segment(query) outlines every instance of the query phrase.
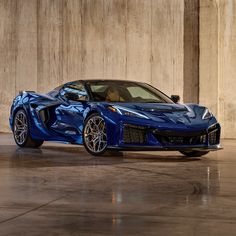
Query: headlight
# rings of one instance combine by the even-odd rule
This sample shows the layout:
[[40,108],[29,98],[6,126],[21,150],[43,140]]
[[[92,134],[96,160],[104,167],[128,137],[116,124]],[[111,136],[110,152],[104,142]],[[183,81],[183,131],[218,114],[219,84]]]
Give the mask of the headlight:
[[202,119],[207,120],[205,119],[209,119],[213,116],[212,113],[208,110],[210,109],[206,108],[203,114]]
[[116,112],[120,114],[121,115],[130,116],[140,118],[148,119],[150,118],[145,115],[137,112],[130,109],[118,106],[108,106],[108,109],[112,111],[112,112]]

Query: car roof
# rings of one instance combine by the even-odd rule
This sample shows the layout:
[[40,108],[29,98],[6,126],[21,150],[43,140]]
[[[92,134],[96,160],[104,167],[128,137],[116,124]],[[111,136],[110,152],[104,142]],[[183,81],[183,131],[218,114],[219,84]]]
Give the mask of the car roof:
[[67,83],[80,82],[85,82],[83,83],[92,82],[127,82],[138,83],[142,83],[142,82],[131,80],[123,80],[107,79],[81,79],[83,80],[78,80],[69,82]]

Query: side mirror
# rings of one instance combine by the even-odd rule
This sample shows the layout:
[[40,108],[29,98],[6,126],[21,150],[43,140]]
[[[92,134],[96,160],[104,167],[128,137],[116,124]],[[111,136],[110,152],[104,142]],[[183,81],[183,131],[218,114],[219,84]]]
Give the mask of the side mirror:
[[68,92],[64,94],[65,98],[69,100],[76,101],[80,100],[79,99],[79,96],[77,94],[69,92]]
[[178,103],[180,100],[180,96],[178,95],[171,95],[171,99],[174,103]]
[[64,97],[68,100],[81,102],[89,100],[87,99],[89,98],[85,95],[81,95],[81,96],[78,94],[70,92],[66,92],[64,95]]

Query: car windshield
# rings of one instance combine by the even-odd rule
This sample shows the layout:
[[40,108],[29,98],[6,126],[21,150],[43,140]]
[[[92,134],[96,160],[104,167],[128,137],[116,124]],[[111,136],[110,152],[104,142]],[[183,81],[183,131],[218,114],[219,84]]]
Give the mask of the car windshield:
[[119,81],[89,81],[87,83],[90,88],[92,95],[94,101],[105,102],[103,101],[110,102],[114,102],[135,103],[173,103],[173,101],[163,93],[149,85],[144,83],[133,82]]

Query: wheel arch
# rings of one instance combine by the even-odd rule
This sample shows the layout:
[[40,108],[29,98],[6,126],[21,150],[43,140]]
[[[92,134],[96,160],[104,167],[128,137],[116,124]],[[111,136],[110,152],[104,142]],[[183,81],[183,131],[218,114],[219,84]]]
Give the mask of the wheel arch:
[[87,108],[84,113],[84,121],[91,115],[97,113],[103,117],[105,120],[107,116],[106,111],[106,107],[104,105],[100,104],[90,104]]
[[87,113],[86,114],[84,117],[84,121],[90,116],[93,114],[97,114],[95,113],[99,114],[101,113],[97,110],[93,109],[94,110],[91,110]]

